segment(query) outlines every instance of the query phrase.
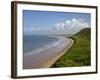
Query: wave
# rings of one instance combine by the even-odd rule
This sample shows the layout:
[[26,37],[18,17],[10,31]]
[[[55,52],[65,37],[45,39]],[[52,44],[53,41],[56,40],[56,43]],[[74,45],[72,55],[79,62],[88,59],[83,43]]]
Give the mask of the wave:
[[63,38],[61,37],[56,37],[60,39],[59,40],[51,43],[47,45],[45,45],[41,48],[35,49],[36,50],[32,50],[28,52],[26,53],[28,54],[24,54],[24,57],[30,56],[34,54],[40,53],[42,51],[52,48],[57,46],[63,42]]

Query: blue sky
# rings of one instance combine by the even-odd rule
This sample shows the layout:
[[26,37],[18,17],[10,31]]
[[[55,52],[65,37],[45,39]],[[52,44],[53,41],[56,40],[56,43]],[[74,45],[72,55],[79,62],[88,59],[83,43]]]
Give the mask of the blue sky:
[[[73,31],[74,30],[74,33],[77,32],[77,27],[78,28],[82,26],[82,28],[86,26],[86,27],[90,26],[91,20],[91,14],[87,13],[81,13],[65,12],[61,12],[45,11],[39,11],[27,10],[23,10],[23,22],[24,30],[24,34],[66,34],[64,33],[69,34],[71,34]],[[70,22],[70,26],[69,24]],[[76,29],[74,29],[75,27]],[[74,25],[76,26],[73,26]]]

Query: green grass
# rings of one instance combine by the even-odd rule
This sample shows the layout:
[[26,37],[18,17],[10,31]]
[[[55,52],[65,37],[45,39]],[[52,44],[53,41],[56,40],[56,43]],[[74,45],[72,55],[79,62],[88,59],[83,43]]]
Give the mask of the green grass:
[[83,66],[87,66],[91,65],[91,59],[90,55],[91,57],[90,43],[91,39],[90,41],[90,37],[91,31],[90,33],[90,28],[86,28],[82,30],[78,33],[71,37],[73,40],[74,38],[74,43],[72,47],[73,48],[68,49],[70,50],[68,51],[58,60],[56,62],[52,67],[68,67]]

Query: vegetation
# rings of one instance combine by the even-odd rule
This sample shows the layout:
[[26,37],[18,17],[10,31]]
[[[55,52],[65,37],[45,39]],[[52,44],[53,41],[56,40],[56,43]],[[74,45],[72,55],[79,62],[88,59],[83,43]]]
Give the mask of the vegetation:
[[86,28],[82,30],[76,34],[71,37],[73,40],[74,38],[74,43],[72,47],[73,48],[68,49],[70,50],[68,51],[58,60],[57,61],[52,67],[68,67],[83,66],[87,66],[91,65],[91,54],[90,50],[91,52],[90,47],[90,40],[91,42],[90,38],[91,40],[90,35],[91,33],[90,28]]

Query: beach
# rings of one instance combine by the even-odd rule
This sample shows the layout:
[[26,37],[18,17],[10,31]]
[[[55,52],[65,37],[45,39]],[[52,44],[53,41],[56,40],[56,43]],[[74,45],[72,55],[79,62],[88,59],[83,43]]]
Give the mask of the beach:
[[32,54],[25,57],[24,56],[23,63],[23,69],[33,69],[36,68],[34,69],[39,68],[48,68],[52,66],[59,58],[65,54],[65,51],[66,53],[69,49],[70,47],[71,49],[71,45],[72,46],[74,41],[72,39],[63,37],[58,37],[61,38],[61,41],[60,41],[52,46],[53,47],[49,47],[43,50],[42,50],[37,54]]

